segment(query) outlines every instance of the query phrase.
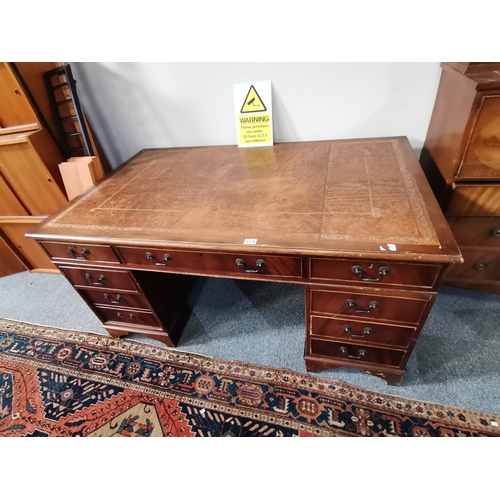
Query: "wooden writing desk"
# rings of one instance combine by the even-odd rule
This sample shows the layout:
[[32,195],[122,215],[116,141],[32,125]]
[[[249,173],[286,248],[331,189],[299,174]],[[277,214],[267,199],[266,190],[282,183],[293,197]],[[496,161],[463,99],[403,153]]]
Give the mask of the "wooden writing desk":
[[189,313],[187,300],[197,275],[295,283],[306,285],[306,314],[305,359],[307,371],[345,366],[358,367],[393,384],[401,383],[407,362],[436,295],[442,275],[449,264],[462,261],[459,251],[407,138],[371,139],[277,144],[273,147],[242,149],[232,146],[143,150],[96,186],[38,225],[28,236],[37,240],[114,337],[135,331],[175,347]]

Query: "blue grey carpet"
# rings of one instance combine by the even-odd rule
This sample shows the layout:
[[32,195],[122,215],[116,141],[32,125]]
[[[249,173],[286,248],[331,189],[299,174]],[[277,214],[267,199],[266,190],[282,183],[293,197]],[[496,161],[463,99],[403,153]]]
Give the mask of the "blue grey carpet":
[[[316,375],[340,380],[375,391],[500,415],[500,301],[498,296],[443,286],[407,366],[407,375],[400,387],[389,386],[381,379],[366,374],[359,370],[344,368],[320,372]],[[304,309],[304,287],[300,285],[256,282],[204,278],[200,280],[190,301],[193,311],[181,338],[178,349],[220,358],[290,369],[306,373],[303,359],[305,314]],[[25,273],[0,278],[0,317],[57,327],[95,332],[107,335],[100,322],[65,279],[59,275]],[[129,338],[154,343],[140,335],[130,333]]]

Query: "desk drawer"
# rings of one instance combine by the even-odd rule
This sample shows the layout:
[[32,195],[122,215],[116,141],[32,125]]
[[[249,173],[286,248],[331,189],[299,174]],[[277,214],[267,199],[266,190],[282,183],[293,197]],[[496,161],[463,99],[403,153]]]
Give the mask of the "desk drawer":
[[346,360],[362,363],[372,363],[399,367],[406,351],[400,350],[393,350],[370,347],[362,345],[353,345],[346,342],[333,342],[311,339],[311,354],[326,356]]
[[456,216],[458,217],[447,217],[447,221],[459,246],[465,246],[488,247],[500,249],[500,217]]
[[391,345],[404,348],[408,347],[411,339],[415,331],[415,327],[402,327],[348,320],[333,319],[316,316],[311,316],[311,336],[328,338],[333,340],[337,339],[346,341],[355,340],[373,343]]
[[137,290],[134,282],[128,271],[122,271],[92,268],[88,267],[84,268],[78,268],[66,266],[59,266],[60,271],[69,279],[74,286],[97,287],[111,289],[136,291]]
[[120,263],[110,246],[102,245],[93,245],[66,243],[47,242],[39,242],[47,252],[53,259],[74,261],[79,262],[95,262]]
[[310,308],[311,312],[323,314],[348,316],[369,321],[373,319],[392,322],[411,323],[418,324],[425,308],[431,296],[419,298],[412,298],[350,292],[310,289]]
[[125,263],[132,265],[146,266],[152,268],[162,269],[183,270],[197,272],[243,274],[258,274],[270,276],[295,277],[302,277],[302,259],[298,257],[214,253],[183,251],[172,251],[163,249],[127,247],[118,246],[117,250]]
[[445,211],[447,215],[479,215],[500,216],[500,185],[488,184],[454,184],[451,198]]
[[464,264],[452,264],[447,271],[446,278],[452,278],[471,279],[483,281],[500,281],[500,250],[488,249],[485,250],[474,248],[461,247],[461,252],[464,259]]
[[312,279],[345,282],[351,284],[384,286],[388,285],[433,288],[441,268],[439,265],[431,265],[377,261],[347,260],[320,258],[310,258],[310,275]]
[[134,325],[151,326],[149,327],[161,328],[161,326],[152,312],[138,311],[127,309],[113,308],[109,308],[102,306],[96,306],[95,311],[104,323],[114,322],[123,323]]
[[146,298],[141,293],[133,293],[110,291],[87,289],[78,289],[79,293],[89,302],[95,305],[104,305],[122,307],[126,307],[142,309],[149,309],[150,306]]

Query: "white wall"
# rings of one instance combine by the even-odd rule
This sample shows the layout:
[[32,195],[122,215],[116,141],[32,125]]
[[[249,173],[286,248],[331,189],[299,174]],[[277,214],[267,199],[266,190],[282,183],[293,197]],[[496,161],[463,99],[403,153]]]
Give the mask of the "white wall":
[[437,63],[71,63],[82,104],[111,163],[115,167],[143,148],[203,145],[237,144],[232,84],[271,79],[273,91],[274,139],[279,142],[406,135],[419,156],[425,138],[436,95],[441,69]]

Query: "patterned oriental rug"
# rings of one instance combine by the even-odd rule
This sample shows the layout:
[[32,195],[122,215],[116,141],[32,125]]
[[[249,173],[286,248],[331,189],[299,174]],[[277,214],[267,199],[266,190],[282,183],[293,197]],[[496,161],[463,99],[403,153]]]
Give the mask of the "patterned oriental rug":
[[128,436],[139,437],[162,436],[468,436],[499,436],[498,417],[376,393],[333,380],[290,371],[221,360],[128,340],[121,340],[90,333],[66,330],[0,319],[0,436]]

